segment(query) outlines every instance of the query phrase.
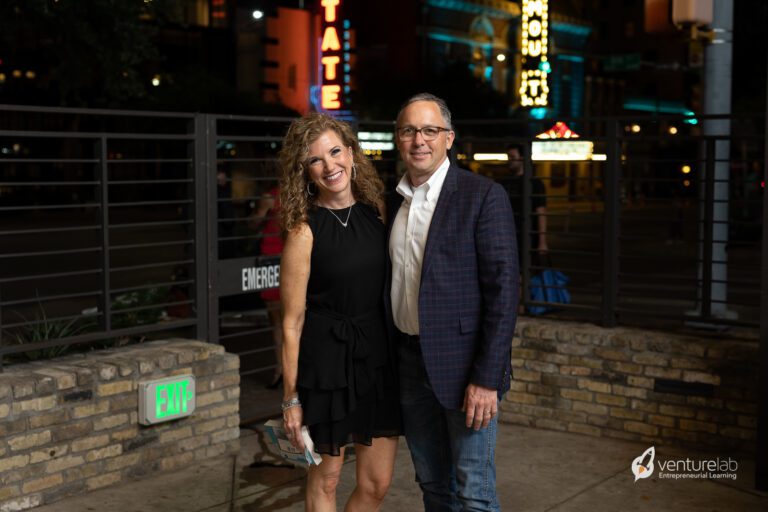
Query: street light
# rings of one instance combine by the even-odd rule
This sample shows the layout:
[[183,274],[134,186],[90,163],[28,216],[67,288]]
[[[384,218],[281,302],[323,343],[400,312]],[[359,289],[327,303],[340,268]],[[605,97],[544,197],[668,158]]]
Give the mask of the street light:
[[257,9],[252,12],[252,16],[255,20],[259,20],[263,18],[264,16],[264,12],[262,11]]

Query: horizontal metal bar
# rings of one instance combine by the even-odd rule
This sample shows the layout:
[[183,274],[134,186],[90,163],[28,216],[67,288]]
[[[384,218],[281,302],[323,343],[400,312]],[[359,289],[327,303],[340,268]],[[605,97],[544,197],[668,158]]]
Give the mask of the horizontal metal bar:
[[4,158],[0,157],[0,163],[60,163],[64,164],[75,163],[79,164],[81,163],[94,164],[100,161],[97,159],[76,159],[54,158]]
[[98,230],[101,229],[101,225],[94,225],[92,226],[81,226],[67,227],[45,228],[18,230],[0,231],[0,236],[12,235],[18,235],[46,233],[54,233],[78,231]]
[[100,206],[100,203],[82,203],[80,204],[58,205],[46,205],[24,206],[0,207],[0,211],[29,211],[40,210],[63,209],[90,208],[96,208]]
[[197,319],[189,319],[185,320],[172,321],[127,328],[103,331],[41,342],[14,346],[0,346],[0,354],[7,354],[25,352],[60,346],[66,346],[109,339],[112,338],[159,332],[193,326],[196,325]]
[[[532,305],[537,306],[548,306],[557,309],[585,310],[586,310],[599,312],[600,308],[599,306],[593,306],[581,304],[571,303],[570,304],[556,303],[538,301],[524,300],[523,303],[526,306]],[[534,317],[542,315],[532,315],[528,314],[527,316]]]
[[188,158],[169,158],[165,159],[161,158],[153,159],[145,159],[135,158],[131,159],[123,158],[118,159],[112,158],[106,161],[110,164],[133,163],[192,163],[194,159]]
[[[566,255],[580,255],[587,256],[600,257],[602,253],[598,252],[585,251],[567,250],[560,249],[554,250],[550,249],[548,252],[549,255],[555,255],[559,254]],[[533,248],[531,252],[536,252]]]
[[38,131],[28,130],[22,131],[0,130],[0,137],[31,138],[74,139],[96,139],[100,140],[105,137],[108,140],[145,140],[149,141],[160,140],[166,141],[170,140],[187,141],[194,140],[194,134],[174,134],[152,133],[121,133],[99,132],[81,132],[59,131]]
[[139,270],[151,268],[161,268],[167,266],[182,265],[191,264],[195,261],[191,259],[186,260],[181,260],[165,262],[154,263],[148,264],[136,265],[117,267],[113,266],[110,270],[110,272],[118,272],[134,270]]
[[100,269],[89,269],[89,270],[66,272],[20,276],[8,278],[0,278],[0,284],[20,281],[44,279],[53,279],[61,277],[69,277],[86,275],[101,274],[102,270]]
[[100,247],[89,247],[85,248],[66,250],[44,251],[21,253],[14,253],[0,254],[0,258],[12,258],[25,257],[44,256],[66,254],[74,254],[92,252],[100,252],[102,248]]
[[123,288],[118,288],[110,290],[110,295],[136,291],[145,290],[161,287],[169,287],[185,285],[191,284],[195,282],[194,280],[184,280],[182,281],[172,281],[160,283],[155,283],[139,286]]
[[110,180],[107,185],[139,185],[148,184],[152,185],[159,184],[171,184],[188,183],[192,183],[194,179],[187,178],[183,179],[175,179],[153,180]]
[[[630,285],[635,284],[630,280],[635,279],[645,284],[658,280],[664,280],[662,281],[673,280],[690,283],[695,289],[702,280],[696,277],[686,276],[682,276],[678,274],[642,274],[621,272],[620,277],[624,278],[626,284]],[[720,279],[711,279],[711,283],[723,283],[735,286],[744,286],[749,288],[739,288],[742,290],[747,290],[752,291],[752,286],[759,288],[758,283],[751,281],[729,278],[724,280]]]
[[[546,234],[555,235],[559,238],[568,239],[581,239],[602,240],[602,234],[597,234],[585,233],[574,231],[565,232],[563,231],[555,231],[550,227],[548,231],[544,233]],[[539,234],[539,232],[531,231],[531,234],[534,235]],[[536,250],[534,247],[532,250]]]
[[[262,194],[260,195],[254,196],[238,197],[237,200],[239,202],[249,201],[251,200],[255,201],[260,200],[264,198],[266,194]],[[233,198],[218,198],[216,203],[227,203],[235,201]]]
[[216,135],[219,141],[247,142],[282,142],[283,136],[276,135],[274,136],[261,136],[223,135]]
[[5,186],[9,187],[18,186],[65,186],[92,186],[101,184],[99,181],[60,181],[58,182],[0,182],[0,186]]
[[191,198],[187,200],[156,201],[125,202],[114,202],[109,204],[110,208],[118,207],[139,206],[168,206],[190,204],[194,202]]
[[[232,162],[247,163],[270,162],[274,162],[278,161],[277,157],[270,157],[258,158],[254,157],[250,158],[243,158],[233,157],[231,158],[223,158],[217,159],[217,162]],[[246,179],[239,179],[238,177],[238,181]]]
[[228,237],[219,237],[218,240],[220,242],[230,241],[245,240],[257,240],[261,239],[265,237],[263,233],[258,233],[260,234]]
[[133,223],[110,224],[108,228],[112,229],[137,228],[146,228],[171,226],[176,225],[186,225],[193,224],[194,221],[190,219],[184,219],[186,220],[172,221],[147,222]]
[[[273,116],[252,116],[229,114],[210,115],[216,121],[238,121],[261,122],[282,122],[289,123],[295,119],[291,117]],[[222,135],[218,136],[222,138]]]
[[547,270],[553,269],[559,271],[566,273],[581,274],[602,275],[602,270],[593,270],[581,268],[565,267],[559,265],[545,266],[536,266],[532,265],[529,267],[531,272]]
[[81,108],[63,107],[47,107],[22,105],[0,104],[0,111],[37,112],[37,113],[97,116],[115,116],[155,118],[176,118],[180,120],[189,120],[194,119],[195,114],[189,113],[135,110],[122,110],[89,108],[85,109]]
[[9,306],[34,303],[50,302],[67,299],[94,296],[101,296],[101,290],[96,290],[96,291],[65,294],[50,296],[36,296],[35,298],[0,302],[0,306]]
[[[61,322],[72,320],[80,318],[87,319],[95,319],[103,316],[101,312],[86,315],[82,314],[60,317],[46,318],[34,320],[7,324],[3,324],[3,330],[14,328],[44,324],[46,323]],[[2,353],[2,345],[0,345],[0,353]]]
[[272,331],[274,327],[264,327],[262,328],[254,329],[232,333],[224,335],[220,335],[219,338],[220,340],[236,338],[241,336],[264,333]]
[[165,242],[144,243],[140,244],[111,245],[110,250],[122,250],[142,248],[159,247],[168,247],[173,246],[193,244],[195,240],[192,239],[184,240]]
[[140,311],[159,309],[164,308],[168,306],[175,306],[189,304],[194,304],[195,300],[183,300],[185,301],[180,301],[156,304],[143,306],[139,306],[131,308],[124,308],[116,309],[113,305],[112,310],[112,317],[117,316],[122,314]]

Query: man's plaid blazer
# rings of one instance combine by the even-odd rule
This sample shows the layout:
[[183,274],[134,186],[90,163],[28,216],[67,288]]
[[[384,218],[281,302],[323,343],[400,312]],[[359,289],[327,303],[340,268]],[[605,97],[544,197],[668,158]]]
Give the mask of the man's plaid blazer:
[[[499,398],[509,389],[511,376],[511,346],[517,315],[519,273],[515,229],[509,198],[502,186],[486,178],[464,170],[451,163],[430,225],[423,261],[419,297],[419,323],[422,354],[432,387],[440,403],[448,409],[462,408],[466,386],[471,383],[498,390]],[[388,233],[402,201],[402,197],[396,193],[388,205]],[[386,296],[387,309],[392,314],[388,285]]]

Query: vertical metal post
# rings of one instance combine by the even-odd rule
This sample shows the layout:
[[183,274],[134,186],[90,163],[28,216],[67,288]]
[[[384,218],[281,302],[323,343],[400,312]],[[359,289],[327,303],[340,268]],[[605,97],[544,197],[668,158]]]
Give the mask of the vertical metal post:
[[217,183],[217,156],[216,152],[217,140],[217,119],[211,115],[205,115],[205,124],[207,163],[207,174],[205,178],[207,193],[208,216],[207,229],[208,299],[208,342],[219,343],[219,299],[218,276],[219,253],[218,249],[219,229]]
[[712,270],[713,250],[714,195],[715,185],[715,148],[716,140],[712,138],[705,138],[705,169],[704,179],[703,230],[703,240],[701,284],[702,295],[701,300],[701,318],[706,319],[711,318],[712,308],[712,282],[713,274]]
[[[0,346],[2,346],[3,339],[2,334],[2,285],[0,285]],[[3,360],[4,358],[4,354],[0,353],[0,373],[4,373]]]
[[521,271],[522,279],[522,304],[525,306],[530,299],[531,257],[531,252],[532,248],[530,243],[531,233],[531,208],[532,202],[531,197],[532,189],[533,169],[531,155],[531,144],[530,142],[523,145],[523,150],[521,156],[523,160],[522,206],[523,212],[517,212],[522,214],[522,233],[517,234],[518,244],[519,257],[522,267]]
[[619,233],[621,162],[621,153],[618,135],[619,126],[617,120],[611,120],[607,122],[606,143],[606,165],[604,179],[603,258],[603,288],[602,311],[602,324],[607,327],[614,327],[617,322],[616,310],[618,301],[619,245]]
[[195,114],[193,124],[194,141],[193,146],[193,158],[194,196],[195,204],[194,213],[195,249],[194,264],[195,284],[196,330],[195,337],[202,340],[208,340],[209,335],[208,314],[209,297],[208,282],[208,206],[208,155],[206,114]]
[[205,114],[196,114],[195,119],[195,215],[196,255],[195,259],[196,279],[197,331],[197,337],[212,343],[219,342],[218,307],[218,297],[216,290],[218,251],[216,176],[216,121],[213,116]]
[[[727,297],[728,256],[727,247],[729,232],[730,143],[731,137],[731,117],[704,118],[703,127],[703,135],[718,137],[713,142],[715,148],[714,152],[712,172],[707,174],[707,179],[712,181],[713,187],[709,200],[713,202],[711,232],[711,276],[709,296],[705,296],[705,302],[709,302],[709,311],[705,317],[722,318],[737,318],[736,312],[727,308]],[[733,34],[734,0],[714,0],[712,29],[717,30],[718,38],[705,47],[705,86],[704,113],[708,116],[726,116],[731,114],[732,96]]]
[[[755,458],[756,464],[755,481],[757,490],[768,491],[768,315],[764,312],[768,311],[768,187],[763,187],[762,256],[761,306],[759,359],[758,411],[756,451]],[[768,105],[766,111],[766,127],[764,145],[764,164],[763,185],[768,181]]]
[[108,334],[111,330],[111,310],[110,255],[109,230],[109,192],[107,141],[106,136],[102,136],[97,143],[97,151],[99,162],[100,183],[99,187],[101,218],[102,260],[102,307],[103,317],[102,322],[103,330]]

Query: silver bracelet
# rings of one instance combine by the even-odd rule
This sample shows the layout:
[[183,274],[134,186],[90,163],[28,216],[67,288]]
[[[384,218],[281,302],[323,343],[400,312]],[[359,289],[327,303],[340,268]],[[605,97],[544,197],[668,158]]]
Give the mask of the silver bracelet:
[[282,402],[281,407],[282,411],[286,411],[288,409],[293,408],[291,407],[301,406],[301,403],[298,397],[293,397],[292,399],[286,400]]

